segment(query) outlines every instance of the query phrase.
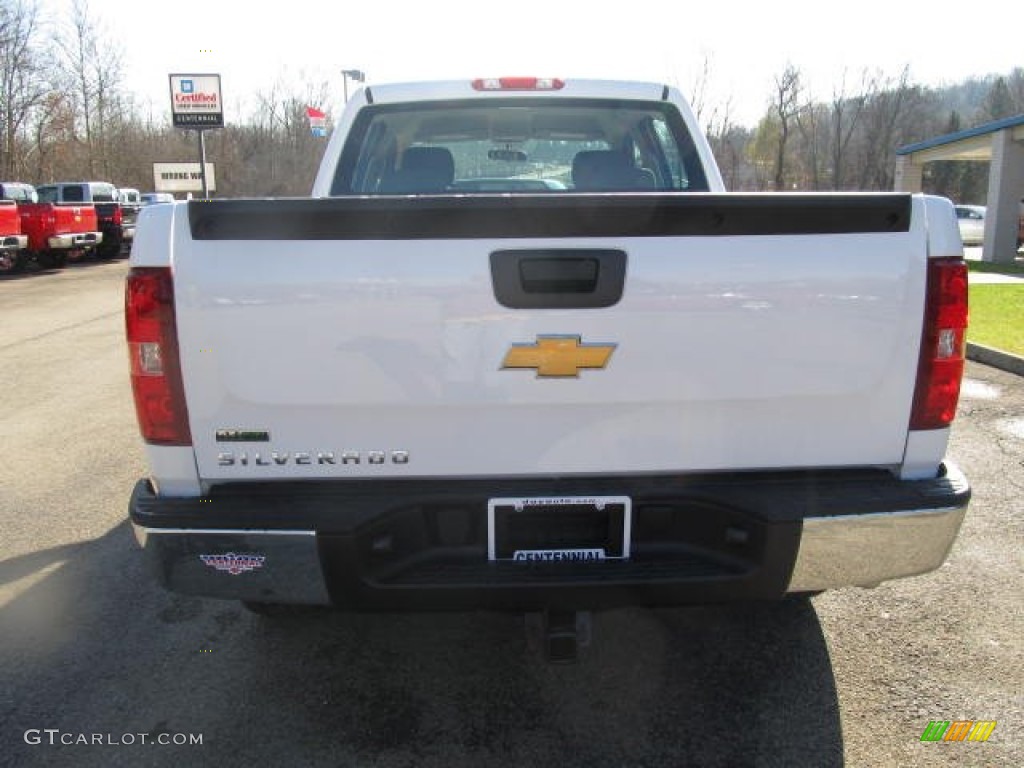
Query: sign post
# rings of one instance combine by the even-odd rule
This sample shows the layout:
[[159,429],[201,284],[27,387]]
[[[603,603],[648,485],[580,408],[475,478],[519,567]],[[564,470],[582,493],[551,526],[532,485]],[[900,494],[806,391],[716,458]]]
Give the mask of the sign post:
[[209,198],[209,189],[206,176],[206,156],[204,130],[223,127],[223,105],[219,74],[169,74],[172,112],[172,124],[176,127],[197,130],[199,138],[199,166],[202,179],[202,193],[204,198]]
[[348,80],[351,78],[354,82],[365,83],[365,74],[363,71],[354,69],[349,69],[347,70],[342,70],[344,91],[344,102],[347,103],[348,99]]

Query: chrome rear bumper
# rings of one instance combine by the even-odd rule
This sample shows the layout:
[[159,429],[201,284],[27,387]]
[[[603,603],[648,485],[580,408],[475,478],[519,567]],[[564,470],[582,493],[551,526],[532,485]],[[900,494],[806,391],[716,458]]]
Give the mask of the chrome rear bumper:
[[62,234],[49,237],[47,242],[50,248],[59,249],[94,246],[102,242],[104,235],[100,232],[87,232],[83,233]]
[[[314,531],[249,531],[149,529],[134,524],[136,537],[151,561],[159,565],[159,579],[167,589],[184,594],[268,602],[325,605],[330,603]],[[796,561],[787,592],[810,592],[849,586],[875,586],[882,581],[922,574],[938,568],[946,559],[966,513],[966,505],[947,509],[806,519]]]
[[0,238],[0,250],[6,251],[9,250],[24,250],[27,246],[28,239],[26,235],[9,235]]
[[[139,541],[160,584],[173,592],[258,602],[336,605],[373,610],[495,609],[553,604],[603,607],[778,598],[785,594],[874,584],[934,570],[944,562],[961,526],[971,495],[966,478],[957,468],[947,464],[934,479],[904,481],[880,471],[868,472],[689,478],[588,478],[564,480],[483,479],[390,483],[252,484],[221,489],[209,498],[160,497],[146,480],[136,484],[129,511]],[[487,560],[486,527],[478,524],[489,497],[523,495],[522,489],[547,497],[614,492],[633,498],[632,556],[628,562],[581,568],[525,568]]]
[[848,586],[875,586],[882,581],[921,574],[938,568],[946,559],[959,530],[967,509],[967,504],[956,507],[887,513],[810,518],[804,520],[798,555],[787,592],[808,592]]

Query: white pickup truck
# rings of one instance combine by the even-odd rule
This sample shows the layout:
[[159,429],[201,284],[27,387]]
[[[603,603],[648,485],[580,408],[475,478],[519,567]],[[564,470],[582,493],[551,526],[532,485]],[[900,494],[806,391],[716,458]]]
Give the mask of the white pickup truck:
[[309,199],[196,200],[144,209],[132,253],[125,301],[132,384],[151,471],[131,495],[130,517],[161,584],[177,592],[243,600],[247,605],[303,603],[367,610],[493,609],[573,611],[605,606],[772,598],[919,574],[940,566],[958,533],[971,494],[963,475],[944,459],[962,374],[966,320],[966,274],[953,206],[943,198],[900,194],[726,194],[710,150],[681,94],[659,84],[508,78],[366,87],[356,93],[340,117]]

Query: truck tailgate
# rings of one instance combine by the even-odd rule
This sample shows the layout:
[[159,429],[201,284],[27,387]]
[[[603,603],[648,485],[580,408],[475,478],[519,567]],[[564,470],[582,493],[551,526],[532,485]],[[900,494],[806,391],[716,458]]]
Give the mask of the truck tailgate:
[[[906,195],[636,195],[504,196],[199,202],[174,206],[173,266],[180,352],[189,418],[200,476],[208,481],[310,477],[534,475],[899,465],[904,454],[920,344],[927,247],[923,204]],[[587,295],[592,261],[605,252],[624,253],[621,283],[599,306],[574,306],[564,295]],[[528,307],[499,302],[502,281],[517,280]],[[516,266],[501,277],[502,257]]]

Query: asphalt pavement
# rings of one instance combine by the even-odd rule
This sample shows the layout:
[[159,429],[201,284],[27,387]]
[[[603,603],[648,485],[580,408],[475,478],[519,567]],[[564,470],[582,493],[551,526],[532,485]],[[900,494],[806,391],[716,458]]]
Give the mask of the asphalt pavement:
[[[146,572],[126,519],[127,495],[146,468],[132,413],[121,313],[124,261],[0,279],[0,433],[5,447],[0,480],[0,766],[268,765],[351,766],[841,766],[1024,766],[1024,617],[1022,495],[1024,485],[1024,378],[970,362],[949,453],[973,482],[973,502],[947,563],[934,573],[866,589],[841,589],[804,601],[599,613],[594,618],[594,641],[574,666],[550,666],[528,647],[521,616],[497,614],[356,615],[314,612],[269,622],[231,603],[163,593]],[[996,720],[996,727],[986,743],[921,743],[929,720]]]

